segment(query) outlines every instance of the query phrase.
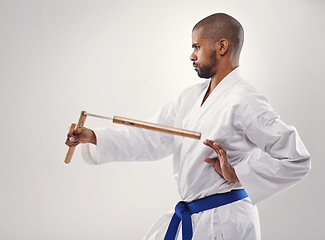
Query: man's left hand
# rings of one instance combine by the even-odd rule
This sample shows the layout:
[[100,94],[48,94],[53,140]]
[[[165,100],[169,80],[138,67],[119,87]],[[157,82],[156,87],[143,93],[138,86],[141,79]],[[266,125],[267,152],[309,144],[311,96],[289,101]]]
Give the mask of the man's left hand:
[[207,163],[211,164],[220,175],[225,179],[230,182],[239,182],[239,180],[236,174],[235,170],[231,164],[226,154],[226,150],[216,143],[211,140],[206,139],[203,143],[207,146],[211,148],[216,152],[217,156],[216,158],[206,158],[203,160]]

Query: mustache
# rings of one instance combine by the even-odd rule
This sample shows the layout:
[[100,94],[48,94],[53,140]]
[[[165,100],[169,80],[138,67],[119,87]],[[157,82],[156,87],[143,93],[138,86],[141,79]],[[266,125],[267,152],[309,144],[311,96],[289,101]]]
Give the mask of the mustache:
[[193,63],[193,67],[199,67],[198,64],[197,65],[194,61]]

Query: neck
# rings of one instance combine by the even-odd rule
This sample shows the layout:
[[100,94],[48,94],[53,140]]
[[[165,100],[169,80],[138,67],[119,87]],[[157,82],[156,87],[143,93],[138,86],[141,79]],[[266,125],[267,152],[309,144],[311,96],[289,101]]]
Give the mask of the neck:
[[238,63],[234,64],[230,62],[229,64],[229,62],[225,64],[220,64],[218,67],[218,69],[221,69],[211,78],[210,91],[211,93],[217,85],[231,72],[240,65]]
[[223,66],[218,66],[219,69],[222,69],[216,73],[211,79],[210,85],[203,100],[202,105],[217,86],[226,76],[236,68],[240,65],[237,64],[229,64],[229,63]]

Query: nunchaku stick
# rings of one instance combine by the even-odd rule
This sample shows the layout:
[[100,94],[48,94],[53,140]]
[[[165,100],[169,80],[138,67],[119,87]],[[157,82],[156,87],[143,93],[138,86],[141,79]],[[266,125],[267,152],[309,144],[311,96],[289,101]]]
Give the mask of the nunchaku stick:
[[[75,136],[81,133],[86,119],[87,118],[86,111],[82,111],[79,118],[78,122],[73,132]],[[74,147],[69,147],[69,148],[66,155],[64,162],[67,164],[69,164],[72,158],[75,149],[75,145]]]
[[[102,116],[94,114],[88,113],[86,111],[82,111],[79,119],[78,123],[75,128],[74,133],[76,135],[80,134],[84,125],[87,116],[104,119],[111,120],[114,122],[112,123],[122,124],[139,128],[167,133],[196,139],[200,139],[201,137],[201,133],[183,129],[158,124],[127,118],[118,116],[110,117]],[[75,147],[69,147],[65,160],[65,163],[70,163]]]

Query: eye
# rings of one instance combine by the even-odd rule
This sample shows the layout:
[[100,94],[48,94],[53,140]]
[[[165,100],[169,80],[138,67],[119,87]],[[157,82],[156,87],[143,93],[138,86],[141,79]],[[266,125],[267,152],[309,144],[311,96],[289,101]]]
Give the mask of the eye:
[[194,50],[199,50],[200,48],[201,47],[195,44],[193,44],[192,47]]

